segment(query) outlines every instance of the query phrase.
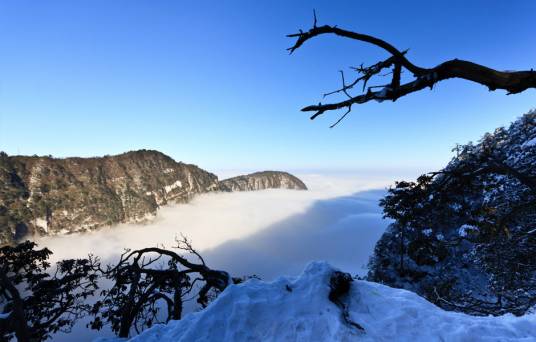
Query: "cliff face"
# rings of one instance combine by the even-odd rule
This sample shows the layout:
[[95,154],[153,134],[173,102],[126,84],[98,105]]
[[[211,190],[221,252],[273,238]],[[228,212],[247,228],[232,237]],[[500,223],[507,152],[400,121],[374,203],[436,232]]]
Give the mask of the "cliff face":
[[0,224],[2,228],[1,237],[3,243],[29,233],[36,233],[44,235],[90,230],[101,226],[124,222],[142,221],[154,215],[158,207],[171,201],[186,202],[195,194],[218,190],[218,181],[216,176],[193,165],[178,163],[160,152],[143,150],[110,157],[94,158],[75,158],[57,159],[45,157],[8,156],[4,154],[0,157]]
[[267,172],[238,177],[219,183],[217,176],[196,166],[175,161],[171,158],[157,151],[141,150],[124,153],[120,155],[95,158],[71,158],[59,159],[48,157],[9,156],[0,151],[0,245],[13,242],[28,234],[51,235],[93,230],[103,226],[129,222],[140,222],[153,217],[159,206],[172,202],[187,202],[197,194],[215,191],[229,191],[256,190],[279,187],[292,189],[305,188],[304,184],[294,176],[285,173]]
[[307,190],[306,185],[298,178],[286,172],[270,171],[264,171],[262,172],[258,172],[247,175],[239,176],[227,179],[220,182],[222,190],[227,191],[249,191],[276,188],[290,189],[303,190]]

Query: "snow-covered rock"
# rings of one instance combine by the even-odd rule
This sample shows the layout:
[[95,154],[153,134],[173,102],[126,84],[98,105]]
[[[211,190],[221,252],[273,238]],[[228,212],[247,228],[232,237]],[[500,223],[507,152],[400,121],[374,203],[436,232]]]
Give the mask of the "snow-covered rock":
[[242,284],[230,286],[210,305],[204,310],[188,315],[180,321],[173,321],[166,325],[157,325],[130,340],[140,342],[193,341],[403,341],[536,341],[536,313],[520,317],[509,315],[494,317],[476,317],[460,313],[444,311],[416,294],[405,290],[391,288],[380,284],[364,281],[354,281],[345,301],[348,306],[349,319],[364,327],[365,333],[343,321],[341,309],[328,299],[330,278],[335,269],[323,262],[312,262],[298,278],[282,277],[270,283],[252,279]]

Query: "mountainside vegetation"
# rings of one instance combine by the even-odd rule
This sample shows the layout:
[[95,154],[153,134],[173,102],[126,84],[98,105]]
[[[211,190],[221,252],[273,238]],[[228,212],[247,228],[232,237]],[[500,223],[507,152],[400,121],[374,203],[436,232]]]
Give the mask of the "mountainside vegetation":
[[62,260],[56,264],[55,269],[51,269],[51,265],[48,259],[52,253],[48,248],[38,249],[35,243],[27,241],[14,246],[5,246],[0,248],[0,340],[8,341],[15,337],[19,342],[36,341],[42,341],[52,337],[55,332],[70,332],[76,321],[89,313],[92,306],[86,301],[98,291],[98,276],[95,270],[95,260],[91,258]]
[[53,265],[48,261],[53,252],[46,248],[38,249],[36,243],[28,241],[12,246],[0,246],[0,341],[9,341],[15,339],[20,342],[43,341],[51,338],[58,332],[70,333],[72,328],[82,319],[92,317],[86,328],[100,330],[107,325],[119,337],[126,338],[159,323],[182,319],[183,302],[196,299],[203,308],[230,284],[242,280],[231,278],[227,272],[209,268],[202,257],[192,246],[190,241],[183,237],[177,240],[175,248],[151,247],[135,250],[126,249],[117,262],[104,265],[98,257],[91,255],[86,258],[62,260]]
[[250,191],[273,188],[280,188],[302,190],[307,190],[306,185],[298,178],[286,172],[270,171],[262,171],[223,180],[220,182],[222,190],[231,191]]
[[218,181],[216,176],[193,165],[178,163],[169,157],[157,151],[142,150],[130,152],[115,156],[107,156],[100,158],[73,158],[59,159],[48,157],[33,157],[0,155],[0,208],[1,242],[6,243],[29,234],[48,235],[90,230],[106,225],[124,222],[137,222],[142,221],[154,215],[158,207],[172,201],[184,202],[197,193],[218,190]]
[[198,194],[219,191],[239,191],[258,190],[270,188],[307,189],[302,181],[288,173],[276,171],[266,171],[219,182],[217,176],[194,165],[177,162],[161,152],[149,150],[138,150],[114,156],[87,158],[69,158],[61,159],[48,156],[10,156],[0,151],[0,245],[12,243],[29,235],[54,235],[93,230],[103,226],[131,222],[142,222],[155,217],[158,207],[171,203],[186,203]]
[[414,291],[443,308],[479,315],[497,315],[510,312],[520,316],[536,304],[536,205],[536,111],[531,111],[506,128],[498,128],[492,133],[488,133],[476,144],[471,143],[455,147],[456,155],[444,169],[421,176],[416,182],[398,181],[382,201],[385,216],[394,220],[378,243],[370,263],[369,280]]

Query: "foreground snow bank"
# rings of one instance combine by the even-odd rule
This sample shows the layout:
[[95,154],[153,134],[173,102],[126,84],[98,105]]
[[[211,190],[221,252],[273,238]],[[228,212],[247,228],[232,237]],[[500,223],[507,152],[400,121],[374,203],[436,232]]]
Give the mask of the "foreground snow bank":
[[350,319],[365,328],[363,333],[343,320],[341,309],[328,299],[330,277],[334,270],[328,263],[316,262],[310,264],[298,278],[283,277],[270,283],[252,279],[242,284],[230,286],[205,310],[188,315],[182,320],[155,326],[132,339],[137,342],[196,341],[385,341],[536,341],[536,313],[520,317],[509,315],[498,317],[474,317],[459,313],[444,311],[412,292],[365,281],[354,281],[349,294],[344,300],[348,306]]

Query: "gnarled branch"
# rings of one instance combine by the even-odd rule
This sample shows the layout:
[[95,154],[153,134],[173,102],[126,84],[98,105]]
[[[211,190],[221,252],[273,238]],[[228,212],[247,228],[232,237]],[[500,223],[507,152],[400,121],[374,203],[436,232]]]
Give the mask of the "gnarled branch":
[[[408,94],[419,91],[427,87],[431,88],[438,82],[452,78],[459,78],[484,85],[491,91],[498,89],[504,89],[510,94],[516,94],[531,88],[536,88],[536,71],[500,71],[468,61],[455,59],[444,62],[432,68],[419,67],[408,60],[405,55],[407,51],[401,51],[385,41],[372,36],[341,29],[335,26],[316,26],[316,15],[315,24],[309,31],[291,34],[287,37],[297,38],[295,44],[288,50],[292,53],[307,41],[319,35],[331,34],[376,45],[389,53],[391,57],[372,66],[366,67],[352,68],[361,75],[348,85],[344,83],[341,89],[328,93],[324,96],[342,92],[350,97],[343,101],[325,104],[310,105],[300,110],[307,112],[315,112],[311,117],[311,120],[328,111],[346,108],[347,112],[331,128],[350,112],[353,104],[361,104],[373,100],[381,102],[387,100],[395,101],[399,98]],[[367,87],[367,82],[374,76],[379,75],[382,70],[393,67],[391,81],[388,85]],[[361,81],[363,81],[363,93],[356,96],[349,96],[348,91]],[[402,68],[413,74],[414,80],[401,84],[401,78]]]

